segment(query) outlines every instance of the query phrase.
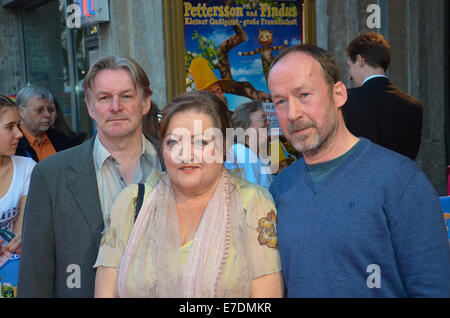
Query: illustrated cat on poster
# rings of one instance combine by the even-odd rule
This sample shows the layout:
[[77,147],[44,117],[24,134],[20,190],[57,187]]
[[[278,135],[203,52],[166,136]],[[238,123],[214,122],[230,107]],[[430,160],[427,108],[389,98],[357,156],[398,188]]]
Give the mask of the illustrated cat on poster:
[[258,40],[262,47],[252,51],[248,52],[238,52],[238,56],[253,55],[260,53],[262,62],[263,69],[266,80],[267,80],[269,68],[274,58],[272,52],[280,50],[288,46],[288,41],[284,39],[284,44],[279,46],[271,46],[273,39],[273,30],[263,30],[259,28]]

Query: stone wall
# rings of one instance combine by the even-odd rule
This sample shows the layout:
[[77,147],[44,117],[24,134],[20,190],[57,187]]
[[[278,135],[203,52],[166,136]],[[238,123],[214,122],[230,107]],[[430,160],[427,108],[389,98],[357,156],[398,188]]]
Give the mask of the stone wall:
[[113,55],[128,56],[136,60],[143,68],[149,76],[153,93],[152,100],[161,107],[167,103],[166,84],[164,44],[163,15],[163,7],[162,0],[154,0],[150,1],[146,0],[110,0],[110,23],[100,24],[99,42],[100,40],[100,56]]
[[[448,53],[445,48],[448,40],[444,35],[446,30],[445,23],[448,4],[447,0],[431,0],[425,1],[415,0],[418,20],[410,20],[410,25],[416,25],[418,30],[417,45],[417,51],[414,64],[415,70],[413,87],[418,87],[417,96],[424,104],[424,117],[421,149],[417,161],[435,186],[440,195],[444,195],[447,183],[445,167],[447,162],[446,157],[446,147],[444,137],[445,109],[448,105]],[[416,97],[416,88],[412,93]]]
[[7,10],[0,6],[0,93],[7,94],[15,94],[24,84],[21,80],[22,65],[21,58],[20,41],[19,22],[19,17],[18,13]]
[[[424,105],[423,129],[421,147],[416,162],[424,171],[440,195],[446,195],[446,175],[445,167],[447,163],[446,147],[444,135],[446,108],[448,104],[448,75],[446,25],[448,6],[447,0],[398,0],[394,1],[380,0],[316,0],[316,16],[317,44],[327,49],[335,56],[342,73],[344,82],[349,87],[353,87],[348,78],[348,71],[346,63],[346,47],[351,40],[360,34],[371,31],[376,31],[383,35],[391,45],[392,55],[392,62],[388,73],[393,83],[409,94],[421,100]],[[367,13],[367,7],[371,4],[377,4],[381,10],[381,29],[370,29],[366,22],[371,13]]]

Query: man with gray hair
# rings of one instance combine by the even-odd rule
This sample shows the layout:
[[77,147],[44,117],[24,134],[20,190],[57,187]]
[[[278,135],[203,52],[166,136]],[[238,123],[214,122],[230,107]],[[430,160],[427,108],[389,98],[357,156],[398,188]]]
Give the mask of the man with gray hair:
[[68,148],[72,145],[70,139],[62,133],[50,127],[50,123],[52,115],[55,111],[54,99],[51,93],[44,87],[34,85],[25,87],[18,92],[16,102],[21,120],[21,129],[23,136],[20,140],[16,151],[16,155],[29,157],[38,162],[60,151]]
[[18,297],[94,297],[95,270],[93,266],[96,260],[102,233],[108,226],[110,209],[116,196],[129,184],[144,183],[154,169],[161,170],[161,165],[157,159],[156,148],[142,133],[142,118],[151,108],[151,97],[150,83],[145,71],[131,58],[103,57],[92,66],[83,83],[89,115],[96,122],[98,134],[83,144],[59,153],[36,165],[31,177],[29,193],[25,212],[22,237],[23,241],[22,256],[19,274]]

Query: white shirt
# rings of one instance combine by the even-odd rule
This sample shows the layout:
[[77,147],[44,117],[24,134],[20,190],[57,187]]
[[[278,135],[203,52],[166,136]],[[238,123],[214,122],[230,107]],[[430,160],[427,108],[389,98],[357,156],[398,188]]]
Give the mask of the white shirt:
[[27,157],[17,156],[12,156],[13,170],[13,174],[12,181],[7,193],[0,199],[0,227],[12,231],[19,212],[19,203],[21,198],[28,195],[29,184],[30,182],[31,173],[36,163],[33,159]]

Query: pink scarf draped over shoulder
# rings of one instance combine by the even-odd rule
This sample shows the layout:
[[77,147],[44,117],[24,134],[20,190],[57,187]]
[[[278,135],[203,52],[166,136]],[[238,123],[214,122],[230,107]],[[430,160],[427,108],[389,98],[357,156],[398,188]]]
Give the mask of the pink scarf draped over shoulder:
[[[119,283],[118,288],[120,297],[162,297],[169,298],[174,297],[199,298],[224,297],[250,297],[251,265],[248,256],[245,219],[245,215],[239,195],[225,169],[218,184],[205,210],[194,237],[194,241],[186,258],[183,268],[181,264],[178,216],[171,181],[166,173],[161,180],[143,204],[130,236],[119,270]],[[233,279],[233,284],[223,280],[223,272],[227,263],[229,251],[231,246],[236,250],[233,259],[233,266],[238,269],[238,279]]]

